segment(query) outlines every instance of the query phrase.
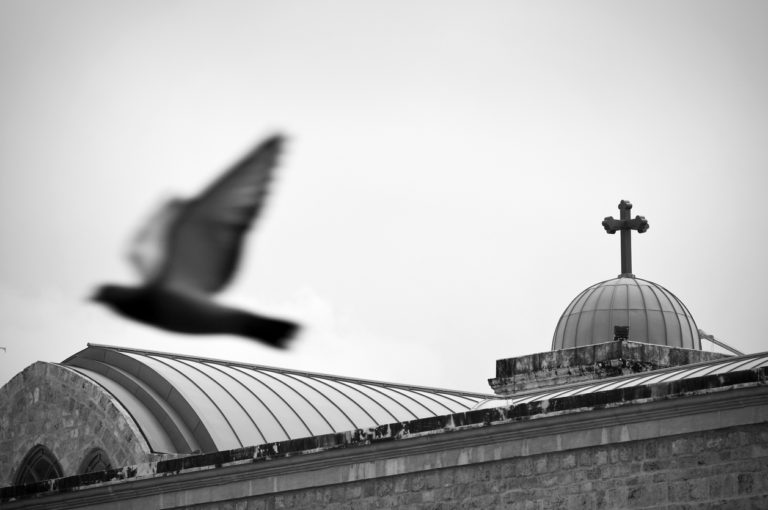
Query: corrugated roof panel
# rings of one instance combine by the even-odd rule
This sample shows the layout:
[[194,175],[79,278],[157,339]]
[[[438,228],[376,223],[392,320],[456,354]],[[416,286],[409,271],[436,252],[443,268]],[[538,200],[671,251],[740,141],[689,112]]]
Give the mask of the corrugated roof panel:
[[275,411],[290,412],[286,404],[270,391],[259,392],[254,390],[253,386],[258,386],[258,382],[232,367],[224,365],[216,365],[210,364],[210,368],[217,370],[228,377],[233,383],[230,388],[235,397],[249,413],[251,417],[258,417],[254,419],[260,433],[263,437],[265,442],[275,442],[289,439],[289,435],[275,415]]
[[464,398],[459,396],[441,393],[432,393],[433,398],[452,410],[454,413],[457,406],[466,410],[470,409],[481,399],[474,399]]
[[597,384],[584,387],[580,387],[578,390],[573,393],[573,395],[579,395],[587,393],[591,393],[597,391],[601,391],[605,388],[615,383],[615,381],[609,381],[603,382]]
[[414,398],[421,397],[431,411],[437,415],[441,415],[450,414],[456,406],[455,402],[451,402],[437,394],[432,393],[432,394],[421,391],[415,390],[412,393]]
[[348,412],[356,423],[361,423],[360,428],[376,426],[397,421],[392,415],[387,412],[385,408],[369,397],[359,389],[359,385],[343,384],[338,381],[313,377],[306,377],[310,380],[332,389],[338,394],[344,396],[342,402],[348,402],[349,407]]
[[[231,378],[220,370],[201,362],[186,360],[178,360],[177,363],[188,366],[199,373],[190,372],[189,377],[194,378],[199,382],[199,386],[207,393],[225,418],[232,429],[234,436],[242,446],[262,443],[266,441],[257,424],[244,405],[254,405],[251,394],[239,384],[234,384]],[[221,449],[228,449],[237,448],[238,446],[221,445]]]
[[741,367],[741,370],[751,370],[761,366],[768,366],[768,356],[764,356],[751,360],[748,363]]
[[228,413],[235,406],[227,392],[206,377],[200,377],[199,372],[193,372],[192,368],[182,362],[169,358],[160,358],[153,356],[148,356],[145,361],[147,364],[154,363],[165,366],[171,369],[164,371],[164,376],[184,395],[197,414],[207,416],[205,426],[215,443],[217,450],[238,448],[243,446],[234,427],[229,420]]
[[744,360],[737,360],[731,363],[721,366],[711,373],[714,374],[720,374],[738,370],[742,369],[742,367],[748,363],[753,360],[748,359]]
[[[347,397],[334,390],[325,391],[328,389],[323,387],[315,381],[298,374],[280,373],[271,374],[282,380],[292,380],[291,382],[297,390],[304,395],[330,425],[331,431],[356,429],[362,427],[353,418],[347,410],[349,406]],[[358,413],[353,413],[364,422],[368,420]],[[329,395],[329,391],[333,391],[333,395]],[[346,402],[337,402],[342,399]]]
[[291,419],[295,415],[303,422],[310,432],[311,436],[331,433],[334,431],[331,424],[326,417],[324,417],[302,391],[300,391],[292,381],[283,381],[272,372],[261,370],[249,370],[250,375],[257,379],[267,386],[281,397],[292,409],[293,413],[285,416],[285,419]]
[[395,384],[173,354],[105,346],[90,346],[66,360],[64,364],[83,373],[96,370],[92,378],[124,404],[145,434],[153,451],[188,453],[197,450],[212,451],[373,427],[385,424],[465,411],[490,395]]
[[577,384],[567,390],[554,392],[552,388],[545,388],[538,392],[529,393],[518,397],[510,396],[505,399],[493,398],[478,403],[473,409],[486,409],[547,400],[555,398],[609,391],[616,389],[650,385],[700,377],[768,367],[768,354],[764,353],[748,355],[693,364],[683,368],[677,367],[657,370],[650,373],[635,374],[617,377],[608,382],[599,381]]
[[[661,370],[652,377],[642,383],[644,385],[656,384],[664,381],[678,374],[686,372],[685,370],[681,370],[665,371]],[[626,385],[625,387],[630,387],[638,385],[640,381],[634,381]]]
[[357,389],[373,399],[381,405],[390,414],[396,417],[396,421],[405,421],[415,419],[416,416],[403,401],[404,400],[401,395],[386,391],[383,387],[377,385],[367,384],[356,384],[345,381],[338,381],[342,384],[346,384]]
[[[401,389],[382,386],[375,386],[376,391],[383,394],[389,399],[394,401],[405,409],[411,417],[407,419],[415,419],[421,416],[434,416],[435,414],[429,407],[425,405],[421,398],[417,398],[409,393],[404,393]],[[374,385],[365,385],[370,388]]]
[[177,412],[178,417],[191,432],[199,445],[205,451],[213,451],[216,447],[215,439],[203,424],[200,415],[207,412],[213,417],[220,416],[220,414],[207,397],[200,398],[201,392],[185,377],[164,364],[148,356],[142,356],[135,353],[126,352],[126,357],[139,364],[137,377],[148,382],[168,404],[172,408]]
[[302,437],[313,434],[311,430],[293,405],[282,396],[275,387],[274,381],[268,378],[266,382],[259,378],[256,371],[238,366],[228,366],[224,370],[231,370],[237,379],[247,385],[270,411],[270,417],[275,419],[280,428],[289,438]]

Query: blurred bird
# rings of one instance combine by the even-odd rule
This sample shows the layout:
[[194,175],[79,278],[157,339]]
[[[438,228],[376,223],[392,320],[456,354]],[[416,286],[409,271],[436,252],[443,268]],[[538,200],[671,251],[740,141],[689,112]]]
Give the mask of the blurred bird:
[[243,238],[264,204],[267,188],[283,144],[282,136],[273,136],[259,145],[197,197],[189,200],[172,199],[161,208],[138,233],[128,256],[144,280],[144,286],[133,287],[105,285],[99,287],[91,299],[109,307],[122,316],[171,331],[192,334],[232,334],[256,339],[276,347],[285,347],[286,342],[299,331],[299,326],[293,322],[263,316],[213,303],[209,296],[225,287],[232,278],[239,260]]

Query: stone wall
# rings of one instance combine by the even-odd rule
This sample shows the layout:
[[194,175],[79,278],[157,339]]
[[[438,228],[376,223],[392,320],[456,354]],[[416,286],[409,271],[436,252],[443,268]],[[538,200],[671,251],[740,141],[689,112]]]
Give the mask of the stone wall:
[[0,389],[0,486],[12,485],[21,461],[34,446],[40,444],[48,448],[60,463],[64,476],[75,475],[86,455],[96,447],[107,452],[112,466],[127,466],[151,460],[148,445],[123,407],[97,385],[70,369],[51,363],[37,362],[21,372]]
[[[414,509],[467,508],[768,508],[768,368],[758,368],[529,402],[503,408],[483,409],[359,430],[150,462],[113,472],[57,479],[42,487],[7,487],[0,490],[2,509],[94,509],[145,510],[149,508],[243,509],[312,508],[410,508]],[[52,409],[36,410],[43,398],[34,403],[34,392],[55,392],[40,380],[48,378],[61,393],[43,393],[58,400],[90,381],[57,366],[43,364],[31,372],[15,400],[27,418],[15,421],[20,428]],[[117,435],[99,446],[109,453],[125,445],[126,436]],[[47,445],[62,461],[69,456],[64,440]],[[72,458],[89,449],[83,444],[71,449]],[[62,405],[65,424],[73,411]],[[0,410],[7,414],[11,406],[0,400]],[[67,429],[74,442],[80,437],[71,427]],[[96,415],[101,424],[112,418]],[[110,407],[109,400],[94,405]],[[70,470],[78,462],[67,460]],[[0,393],[15,394],[6,387]]]
[[530,509],[585,508],[760,509],[768,508],[768,426],[764,423],[704,432],[564,451],[445,469],[434,469],[409,475],[385,477],[237,500],[189,507],[198,510],[218,508],[244,510],[307,509],[338,509],[410,508],[414,509],[485,508]]
[[726,354],[651,344],[624,340],[604,343],[497,360],[496,365],[496,377],[488,380],[489,384],[496,394],[509,395],[532,390],[601,379],[714,360],[731,357]]

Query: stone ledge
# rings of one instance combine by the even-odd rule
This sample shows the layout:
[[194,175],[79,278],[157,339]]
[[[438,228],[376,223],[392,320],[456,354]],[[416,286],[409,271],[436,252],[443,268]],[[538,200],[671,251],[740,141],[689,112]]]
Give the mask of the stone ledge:
[[496,394],[509,395],[530,390],[654,370],[731,357],[725,354],[629,341],[624,340],[522,356],[497,360],[496,367],[496,377],[488,380],[489,384]]

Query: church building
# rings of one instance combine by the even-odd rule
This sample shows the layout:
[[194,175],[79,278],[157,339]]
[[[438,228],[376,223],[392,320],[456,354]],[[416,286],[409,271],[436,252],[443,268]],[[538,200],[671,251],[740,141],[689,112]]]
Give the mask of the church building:
[[645,232],[649,225],[643,217],[630,218],[631,203],[622,200],[620,219],[606,218],[603,225],[608,233],[621,232],[621,274],[579,292],[554,326],[551,351],[498,360],[486,394],[360,379],[175,354],[92,344],[59,363],[38,361],[0,387],[0,504],[1,508],[232,509],[508,508],[513,509],[576,508],[768,508],[768,352],[728,355],[702,350],[702,333],[685,304],[663,286],[632,274],[631,231]]

